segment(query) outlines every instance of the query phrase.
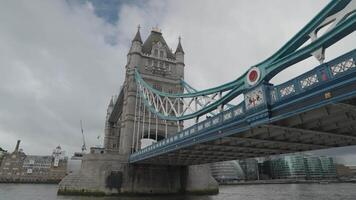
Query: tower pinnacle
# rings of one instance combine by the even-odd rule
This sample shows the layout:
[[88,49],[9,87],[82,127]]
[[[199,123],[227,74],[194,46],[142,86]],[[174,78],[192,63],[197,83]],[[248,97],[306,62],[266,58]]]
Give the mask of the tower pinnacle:
[[132,41],[132,42],[137,41],[141,43],[142,43],[142,41],[140,33],[140,28],[141,28],[139,24],[138,26],[137,29],[138,27],[137,32],[133,40]]
[[179,41],[177,48],[175,52],[175,54],[179,52],[184,54],[184,53],[181,43],[181,37],[180,35],[178,39]]
[[113,101],[113,97],[112,97],[109,104],[109,107],[113,107],[114,105]]

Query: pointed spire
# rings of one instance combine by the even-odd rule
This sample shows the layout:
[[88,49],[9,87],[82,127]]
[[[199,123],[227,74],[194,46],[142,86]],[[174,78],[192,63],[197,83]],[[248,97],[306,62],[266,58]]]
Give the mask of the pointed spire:
[[112,97],[109,104],[109,107],[113,107],[114,105],[113,101],[113,97]]
[[184,53],[181,43],[181,37],[179,36],[178,40],[179,38],[179,42],[177,48],[175,52],[175,54],[179,52],[183,53],[184,55]]
[[133,40],[132,41],[132,42],[137,41],[141,43],[142,43],[142,41],[140,33],[140,27],[141,29],[140,25],[138,25],[138,29],[136,34]]

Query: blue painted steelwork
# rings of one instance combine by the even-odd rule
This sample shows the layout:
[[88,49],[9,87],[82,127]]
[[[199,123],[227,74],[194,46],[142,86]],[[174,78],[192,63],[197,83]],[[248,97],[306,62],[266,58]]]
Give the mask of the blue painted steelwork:
[[[261,76],[256,84],[267,83],[278,73],[294,64],[299,62],[311,56],[312,53],[320,49],[325,49],[332,45],[352,32],[356,30],[356,18],[355,9],[349,13],[336,23],[334,27],[309,44],[302,48],[300,47],[310,39],[310,34],[322,26],[326,19],[339,12],[350,4],[351,0],[333,0],[322,10],[300,31],[278,51],[266,60],[250,68],[256,67],[260,70]],[[247,83],[247,72],[235,80],[217,87],[212,88],[200,91],[191,92],[182,94],[172,94],[159,91],[155,89],[143,80],[136,69],[135,74],[136,83],[141,86],[148,89],[152,93],[158,96],[169,98],[177,98],[181,99],[188,98],[196,98],[200,96],[205,96],[213,94],[227,92],[222,97],[214,102],[202,107],[202,108],[191,113],[187,113],[172,115],[169,113],[162,113],[156,109],[148,102],[147,98],[143,98],[145,105],[149,110],[160,118],[167,120],[180,121],[198,117],[208,113],[216,109],[221,105],[225,105],[239,95],[244,93],[253,88],[255,85],[252,86]],[[286,99],[294,93],[299,93],[309,88],[317,86],[318,82],[309,85],[305,85],[301,88],[300,84],[289,82],[290,85],[279,86],[282,88],[275,88],[276,97],[272,96],[272,101]],[[313,80],[320,77],[321,72],[317,72],[317,77],[308,77],[308,74],[305,75],[307,79]],[[141,90],[140,96],[145,97]]]
[[[337,89],[351,85],[356,83],[356,49],[327,63],[322,64],[311,70],[291,80],[280,85],[274,86],[268,84],[262,83],[251,90],[252,91],[262,89],[264,101],[261,103],[247,109],[246,100],[240,104],[229,109],[217,115],[188,128],[183,130],[176,135],[165,139],[138,151],[130,156],[129,162],[132,163],[169,152],[200,143],[217,139],[233,133],[241,132],[249,129],[253,126],[269,123],[282,119],[335,102],[347,99],[352,97],[356,97],[356,90],[355,88],[333,97],[326,97],[316,103],[303,105],[303,102],[317,95],[323,95],[329,92],[331,93]],[[286,108],[293,104],[301,105],[299,109],[290,111]],[[271,115],[272,112],[287,110],[275,116]]]

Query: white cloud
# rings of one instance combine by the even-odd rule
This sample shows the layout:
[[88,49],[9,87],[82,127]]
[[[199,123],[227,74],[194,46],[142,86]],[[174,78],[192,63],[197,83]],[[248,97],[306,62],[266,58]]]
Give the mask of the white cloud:
[[[103,133],[106,106],[111,95],[116,92],[123,79],[123,67],[125,63],[125,55],[128,47],[120,45],[113,46],[105,42],[105,37],[116,34],[118,27],[112,27],[94,15],[92,10],[84,6],[69,7],[65,1],[25,1],[15,2],[9,1],[3,3],[0,9],[0,50],[0,94],[1,98],[0,111],[1,124],[0,129],[0,146],[10,150],[15,143],[14,138],[22,139],[25,151],[29,153],[42,154],[48,154],[52,148],[59,144],[70,151],[79,150],[81,143],[79,120],[84,119],[86,133],[90,146],[98,142],[93,140],[98,135]],[[9,133],[12,137],[8,138]]]

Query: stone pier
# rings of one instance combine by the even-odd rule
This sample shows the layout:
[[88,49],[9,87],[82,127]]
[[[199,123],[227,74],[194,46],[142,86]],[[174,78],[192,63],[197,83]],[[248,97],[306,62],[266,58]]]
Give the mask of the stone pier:
[[75,174],[69,174],[60,182],[59,187],[58,194],[63,195],[136,195],[161,194],[218,194],[218,183],[212,178],[209,166],[205,165],[193,166],[174,166],[152,165],[131,165],[126,162],[127,158],[113,154],[89,154],[84,157],[80,171]]

